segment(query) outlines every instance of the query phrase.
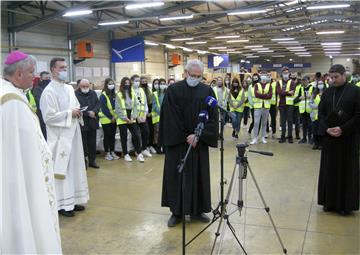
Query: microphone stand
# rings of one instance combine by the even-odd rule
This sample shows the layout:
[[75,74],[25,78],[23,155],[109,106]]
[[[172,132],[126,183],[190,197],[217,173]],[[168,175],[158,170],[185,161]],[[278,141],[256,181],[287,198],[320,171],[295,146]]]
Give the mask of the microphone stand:
[[177,166],[179,174],[181,174],[182,182],[182,254],[185,255],[186,251],[186,245],[187,247],[186,240],[186,232],[185,211],[185,188],[186,182],[185,177],[186,177],[185,173],[184,168],[186,162],[192,147],[194,143],[201,135],[204,128],[204,123],[200,122],[196,128],[194,134],[195,132],[195,136],[192,141],[189,145],[186,153],[184,157],[180,162],[178,166]]

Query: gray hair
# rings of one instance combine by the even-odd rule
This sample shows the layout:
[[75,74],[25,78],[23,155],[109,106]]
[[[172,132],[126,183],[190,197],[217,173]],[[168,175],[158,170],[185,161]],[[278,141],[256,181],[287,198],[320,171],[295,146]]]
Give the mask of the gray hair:
[[204,72],[204,65],[200,60],[194,59],[190,59],[192,60],[187,61],[185,68],[185,71],[190,71],[193,67],[197,67],[201,69],[201,72]]
[[36,60],[34,56],[30,55],[28,57],[22,60],[12,64],[4,64],[3,75],[6,76],[11,76],[15,73],[17,69],[23,70],[29,66],[31,65],[35,65],[36,64]]

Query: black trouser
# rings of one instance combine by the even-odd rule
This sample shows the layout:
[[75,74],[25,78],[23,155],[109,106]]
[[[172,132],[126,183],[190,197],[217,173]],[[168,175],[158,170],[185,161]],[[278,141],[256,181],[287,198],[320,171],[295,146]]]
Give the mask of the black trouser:
[[85,130],[87,131],[82,130],[81,132],[82,134],[82,138],[84,154],[85,157],[88,157],[89,161],[89,163],[94,163],[96,158],[96,129],[92,129],[90,130]]
[[322,146],[322,136],[319,129],[320,129],[319,126],[319,122],[320,121],[316,120],[312,122],[312,127],[314,142],[315,146]]
[[147,117],[147,123],[149,130],[148,146],[154,146],[157,144],[154,141],[154,126],[152,122],[152,117]]
[[252,108],[250,109],[252,120],[252,121],[249,127],[248,133],[251,134],[252,130],[253,129],[255,120],[254,115],[254,108]]
[[138,154],[141,153],[140,144],[139,134],[137,128],[136,124],[123,124],[118,126],[119,127],[121,144],[122,148],[123,155],[124,155],[128,154],[127,141],[127,130],[129,130],[132,136],[132,140],[135,150]]
[[269,113],[270,111],[271,123],[272,133],[275,134],[276,132],[276,123],[277,111],[277,107],[276,105],[272,105],[271,104],[270,109]]
[[303,139],[306,140],[310,141],[312,136],[312,130],[310,114],[306,112],[305,112],[300,115],[301,119],[302,126],[303,132]]
[[250,108],[247,106],[244,107],[243,116],[243,118],[244,122],[243,120],[244,125],[247,125],[248,120],[250,112]]
[[288,138],[292,138],[292,133],[293,119],[294,107],[291,105],[281,105],[283,106],[279,106],[280,115],[281,129],[281,138],[285,138],[286,132],[287,129],[288,131]]
[[149,129],[147,124],[146,122],[144,123],[137,123],[138,126],[140,130],[141,138],[141,150],[143,150],[147,149],[147,147],[149,139]]
[[104,151],[107,152],[112,152],[114,151],[115,143],[116,125],[116,123],[112,123],[108,124],[102,124],[103,131],[104,135],[104,141],[103,139],[104,145]]
[[299,106],[294,106],[293,109],[294,107],[293,119],[295,126],[295,132],[297,139],[300,135],[300,119]]

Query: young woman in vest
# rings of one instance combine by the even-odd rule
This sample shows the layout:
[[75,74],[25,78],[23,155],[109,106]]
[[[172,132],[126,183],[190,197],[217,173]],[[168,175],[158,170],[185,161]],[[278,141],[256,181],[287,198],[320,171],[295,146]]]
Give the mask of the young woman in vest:
[[268,79],[268,76],[266,72],[260,72],[260,82],[256,83],[254,87],[254,92],[252,95],[253,104],[254,112],[254,123],[253,138],[250,144],[256,144],[258,141],[259,129],[261,125],[261,131],[262,135],[261,137],[262,143],[266,144],[267,142],[265,137],[266,135],[266,126],[269,114],[270,106],[271,105],[270,101],[272,97],[272,90],[271,85]]
[[310,115],[312,122],[312,129],[314,142],[314,146],[311,148],[314,150],[318,149],[321,150],[322,146],[322,136],[324,135],[324,131],[321,128],[318,121],[318,108],[320,101],[322,95],[325,89],[325,85],[322,81],[318,81],[316,87],[310,100],[310,106],[312,110],[311,111]]
[[252,82],[249,86],[248,91],[248,100],[250,109],[251,117],[252,120],[250,125],[248,131],[249,136],[252,137],[251,136],[255,121],[254,115],[253,100],[254,91],[255,85],[256,84],[259,82],[260,78],[258,73],[254,73],[252,77]]
[[120,87],[118,93],[116,93],[115,110],[117,117],[117,124],[119,128],[122,150],[124,157],[125,161],[131,162],[132,160],[128,152],[127,141],[127,130],[129,130],[131,134],[134,147],[137,154],[137,160],[140,162],[144,162],[144,158],[141,152],[140,141],[136,126],[137,108],[136,106],[137,102],[134,92],[132,88],[130,79],[128,77],[124,77],[121,81]]
[[142,154],[147,157],[152,157],[152,155],[148,149],[147,148],[149,140],[149,128],[147,122],[147,117],[149,112],[146,95],[144,90],[140,87],[140,77],[137,75],[133,75],[131,78],[133,89],[135,93],[135,98],[137,101],[136,106],[137,104],[137,114],[136,123],[141,136],[141,143],[140,141]]
[[240,84],[239,80],[236,78],[234,78],[230,86],[230,95],[229,104],[230,110],[235,116],[235,117],[232,121],[233,130],[232,135],[233,138],[238,139],[238,135],[240,131],[240,127],[244,109],[245,93]]
[[[229,90],[225,85],[223,81],[222,77],[218,77],[217,80],[217,86],[213,88],[214,93],[219,105],[223,108],[226,109],[228,104],[229,94]],[[225,112],[219,112],[220,114],[221,120],[220,118],[221,124],[223,127],[226,123],[227,117],[227,113]]]
[[115,102],[115,83],[111,78],[107,78],[105,81],[103,90],[100,96],[100,100],[101,108],[99,114],[99,119],[103,130],[104,140],[103,139],[104,145],[104,150],[106,153],[105,160],[116,160],[120,158],[115,154],[114,150],[115,144],[116,125]]
[[165,92],[167,88],[166,80],[162,78],[160,79],[159,79],[157,84],[154,84],[153,89],[152,113],[152,122],[154,125],[154,139],[155,149],[159,155],[162,153],[162,149],[160,144],[159,143],[159,132],[160,112],[161,107],[165,94]]

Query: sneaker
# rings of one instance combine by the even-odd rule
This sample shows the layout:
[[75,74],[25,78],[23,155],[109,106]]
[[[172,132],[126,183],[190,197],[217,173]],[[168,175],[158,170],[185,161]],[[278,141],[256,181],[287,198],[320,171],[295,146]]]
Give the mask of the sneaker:
[[110,161],[114,159],[110,153],[111,152],[108,152],[105,157],[105,161],[106,160]]
[[152,157],[151,153],[146,149],[142,151],[142,155],[148,157]]
[[250,145],[258,144],[257,143],[257,138],[253,138],[251,142],[250,141]]
[[129,154],[127,154],[124,156],[124,160],[128,162],[132,162],[132,159]]
[[262,138],[262,143],[265,144],[267,144],[267,139],[266,141],[265,137]]
[[148,150],[149,150],[151,154],[156,154],[157,153],[156,149],[152,146],[150,146],[149,148],[148,146]]
[[144,160],[144,157],[141,152],[139,155],[138,153],[137,160],[142,163],[146,160]]
[[174,227],[182,221],[181,217],[179,216],[175,216],[177,215],[172,214],[168,221],[168,227]]
[[118,160],[120,158],[114,153],[116,152],[112,152],[110,153],[114,160]]

